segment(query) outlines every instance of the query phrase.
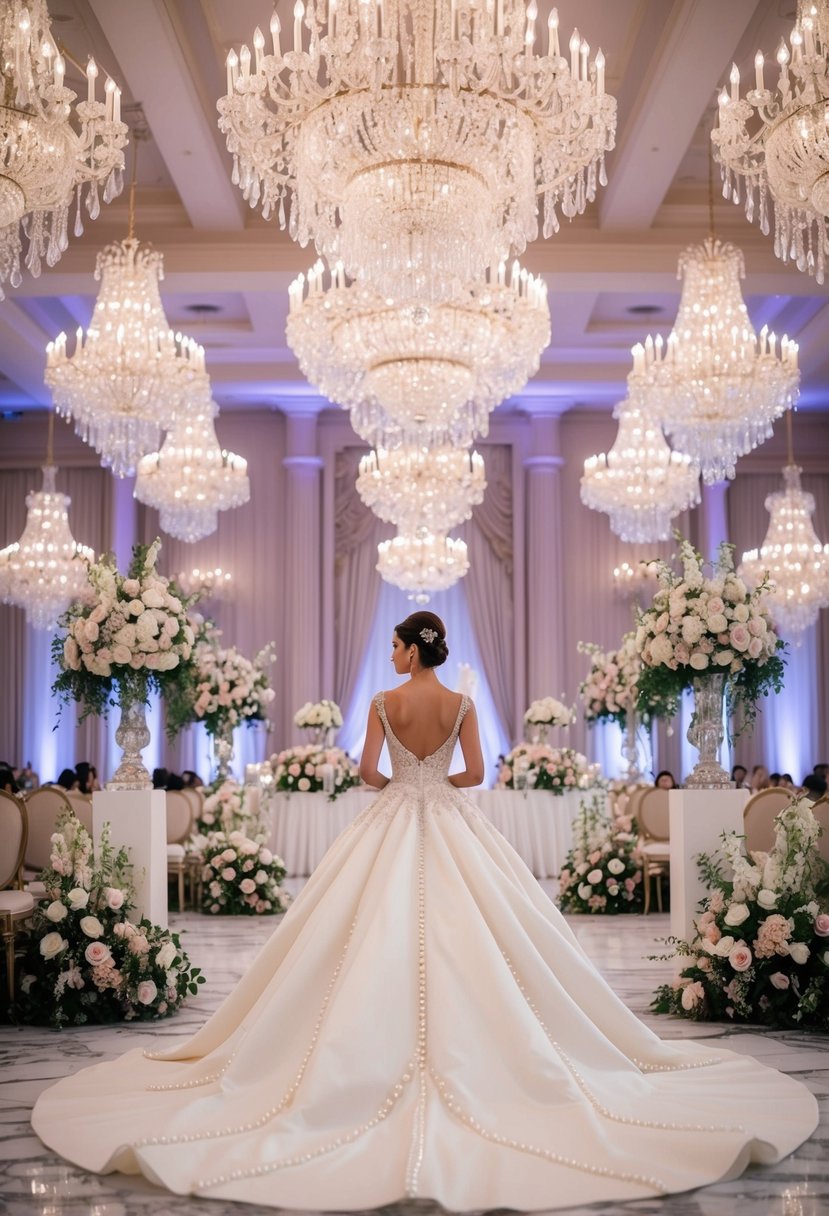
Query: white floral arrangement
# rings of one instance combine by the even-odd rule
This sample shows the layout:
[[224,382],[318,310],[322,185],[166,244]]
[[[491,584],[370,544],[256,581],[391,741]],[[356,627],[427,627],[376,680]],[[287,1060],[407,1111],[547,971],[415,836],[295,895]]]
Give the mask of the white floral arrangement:
[[203,860],[202,879],[204,886],[202,909],[204,913],[216,915],[273,915],[285,911],[290,903],[290,896],[279,887],[286,873],[284,862],[268,848],[263,833],[251,838],[241,831],[223,832],[210,832],[194,841]]
[[565,727],[570,726],[574,718],[574,712],[562,703],[550,696],[533,701],[524,714],[524,724],[529,725],[538,725],[552,727],[558,726]]
[[602,799],[594,798],[591,803],[582,802],[573,826],[574,847],[568,854],[559,876],[559,905],[562,911],[570,913],[611,914],[639,912],[643,905],[642,867],[635,851],[636,839],[631,821],[613,820],[606,813]]
[[324,699],[318,702],[307,702],[294,714],[294,722],[297,727],[304,729],[317,729],[324,732],[330,730],[336,730],[343,726],[342,714],[338,705],[332,700]]
[[288,792],[309,793],[323,791],[328,793],[332,799],[360,782],[358,765],[341,749],[336,747],[322,748],[312,744],[291,747],[271,757],[270,765],[273,776],[272,790]]
[[226,832],[241,831],[255,835],[262,827],[261,821],[251,814],[248,808],[246,788],[232,778],[226,778],[215,783],[205,789],[200,815],[195,825],[195,835],[202,836],[218,831]]
[[559,795],[573,789],[587,789],[600,783],[600,769],[598,764],[590,764],[585,756],[571,748],[554,748],[545,743],[530,743],[520,742],[507,755],[501,756],[496,788],[517,789],[531,788],[548,790]]
[[267,707],[276,697],[265,669],[273,663],[276,657],[274,644],[270,643],[261,649],[251,661],[235,647],[222,648],[219,643],[222,632],[211,627],[205,630],[195,649],[196,678],[192,698],[191,720],[202,721],[212,736],[243,723],[249,724],[266,719]]
[[678,536],[682,575],[676,574],[666,562],[655,562],[659,586],[650,608],[640,613],[634,642],[644,667],[639,678],[639,704],[644,707],[656,700],[670,701],[675,709],[681,689],[690,686],[697,675],[725,673],[730,706],[740,703],[750,721],[757,697],[782,687],[783,664],[777,652],[784,646],[775,633],[763,599],[768,585],[765,581],[752,592],[734,570],[732,545],[722,544],[711,577],[705,577],[702,557],[688,541]]
[[700,872],[711,891],[696,922],[693,942],[669,937],[673,952],[667,958],[687,960],[677,979],[656,991],[652,1009],[697,1019],[746,1021],[780,1027],[807,1027],[825,1032],[829,1029],[829,912],[826,899],[826,871],[817,846],[821,831],[808,798],[802,795],[775,818],[775,843],[770,853],[755,852],[748,857],[743,851],[744,837],[724,833],[718,854],[700,857]]
[[161,541],[157,540],[150,545],[135,545],[129,572],[123,576],[116,568],[111,554],[88,566],[89,593],[64,614],[52,646],[53,658],[62,670],[52,686],[63,702],[77,701],[83,704],[83,714],[106,714],[117,686],[122,704],[145,699],[148,686],[163,692],[166,685],[187,675],[194,642],[194,633],[174,584],[155,570]]

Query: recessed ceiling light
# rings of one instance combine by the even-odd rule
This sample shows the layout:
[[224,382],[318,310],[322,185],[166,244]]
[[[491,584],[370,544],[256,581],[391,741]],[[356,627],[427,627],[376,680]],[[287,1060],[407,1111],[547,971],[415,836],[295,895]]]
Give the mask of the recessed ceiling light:
[[639,304],[637,305],[629,306],[626,310],[628,314],[642,316],[654,315],[663,311],[661,306],[653,304]]
[[201,315],[221,312],[221,307],[215,304],[207,303],[194,303],[185,306],[185,311],[195,314]]

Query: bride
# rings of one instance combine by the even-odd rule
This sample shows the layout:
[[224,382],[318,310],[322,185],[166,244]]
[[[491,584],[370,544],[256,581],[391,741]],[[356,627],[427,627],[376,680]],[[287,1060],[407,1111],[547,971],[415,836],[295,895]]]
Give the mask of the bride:
[[[628,1011],[592,966],[569,928],[517,855],[461,791],[482,781],[483,767],[473,704],[439,684],[434,670],[448,657],[443,623],[433,613],[416,612],[395,628],[391,662],[407,683],[373,698],[360,774],[383,792],[336,841],[281,924],[229,998],[188,1042],[158,1055],[136,1051],[68,1076],[39,1097],[32,1124],[46,1145],[88,1170],[138,1172],[174,1192],[291,1208],[357,1210],[423,1197],[454,1211],[491,1208],[546,1209],[663,1195],[738,1175],[750,1162],[773,1163],[796,1148],[817,1126],[816,1101],[802,1085],[743,1056],[691,1042],[663,1043]],[[465,758],[464,772],[447,775],[458,738]],[[391,755],[392,779],[377,771],[384,739]]]

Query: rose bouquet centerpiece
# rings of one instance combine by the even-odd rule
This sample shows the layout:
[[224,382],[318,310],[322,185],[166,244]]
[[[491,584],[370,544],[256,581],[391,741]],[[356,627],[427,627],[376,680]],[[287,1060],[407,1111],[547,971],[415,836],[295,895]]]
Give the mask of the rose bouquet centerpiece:
[[574,719],[574,712],[562,703],[551,696],[547,696],[533,701],[524,714],[524,720],[525,728],[535,742],[545,742],[550,727],[569,727]]
[[554,748],[545,743],[532,743],[520,742],[507,755],[499,757],[500,762],[496,788],[503,789],[526,789],[531,788],[547,790],[560,795],[572,789],[586,789],[598,783],[600,779],[599,765],[590,764],[585,756],[571,748]]
[[[106,714],[110,706],[117,704],[121,707],[121,723],[115,736],[125,756],[109,788],[150,788],[151,780],[139,754],[150,740],[143,716],[150,689],[173,697],[190,680],[194,634],[186,615],[184,603],[174,583],[155,570],[161,541],[148,545],[136,545],[127,575],[120,574],[110,554],[88,567],[89,593],[63,615],[52,645],[52,657],[61,670],[52,687],[62,703],[79,702],[82,719],[91,714]],[[179,725],[168,716],[168,732],[174,735]]]
[[685,963],[676,981],[658,988],[652,1004],[654,1011],[698,1019],[749,1021],[777,1027],[807,1027],[829,1031],[829,914],[826,901],[826,868],[816,845],[821,832],[808,799],[801,796],[775,818],[775,843],[770,853],[744,854],[742,837],[725,833],[718,853],[699,857],[701,872],[711,892],[695,922],[694,940],[668,939],[674,950],[668,957]]
[[108,825],[104,827],[96,855],[88,832],[70,810],[60,815],[51,842],[50,865],[39,875],[47,894],[34,911],[20,966],[20,998],[11,1012],[16,1021],[57,1027],[135,1019],[148,1020],[171,1016],[204,980],[199,969],[192,966],[176,934],[144,920],[134,921],[129,917],[134,905],[132,869],[126,849],[115,851],[110,844]]
[[312,744],[291,747],[271,757],[270,764],[273,776],[272,789],[277,791],[307,793],[324,791],[332,800],[349,788],[360,784],[359,769],[352,759],[341,749],[336,747],[322,748]]
[[559,906],[563,912],[614,914],[642,911],[643,902],[642,869],[635,853],[636,838],[631,821],[613,820],[606,813],[603,799],[593,798],[590,803],[582,802],[573,826],[574,846],[568,854],[559,876]]
[[195,822],[194,833],[200,837],[216,831],[228,832],[242,830],[254,834],[263,829],[259,816],[252,813],[249,807],[248,793],[245,786],[241,785],[231,777],[216,782],[206,787],[199,817]]
[[314,743],[332,742],[334,733],[342,727],[343,723],[342,713],[338,705],[332,700],[324,699],[315,703],[307,702],[294,714],[294,722],[297,727],[308,731],[308,736]]
[[720,545],[718,560],[709,578],[705,574],[702,558],[692,545],[680,537],[681,576],[665,562],[656,563],[659,586],[650,608],[640,613],[635,643],[642,662],[638,701],[641,708],[657,700],[668,703],[675,713],[682,689],[694,687],[695,707],[688,739],[700,750],[700,760],[686,784],[701,787],[727,786],[730,780],[716,759],[722,739],[722,703],[724,694],[730,712],[739,706],[748,725],[754,720],[758,697],[782,689],[784,644],[775,633],[763,598],[768,585],[764,582],[751,592],[734,570],[732,545]]
[[285,911],[290,903],[290,896],[279,887],[286,874],[284,862],[268,848],[263,833],[252,837],[239,830],[228,832],[212,832],[198,841],[203,860],[202,877],[204,888],[202,912],[216,915],[272,915]]

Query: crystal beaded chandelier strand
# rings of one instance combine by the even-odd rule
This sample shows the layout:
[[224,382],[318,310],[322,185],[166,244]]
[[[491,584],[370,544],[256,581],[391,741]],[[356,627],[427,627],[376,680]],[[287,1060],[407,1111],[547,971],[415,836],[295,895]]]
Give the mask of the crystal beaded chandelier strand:
[[412,535],[426,532],[442,534],[470,518],[473,507],[482,502],[486,486],[483,458],[477,453],[444,446],[433,448],[426,446],[407,445],[391,451],[380,449],[361,458],[356,486],[362,500],[381,519],[395,524],[401,534]]
[[538,236],[540,195],[544,237],[559,229],[558,211],[569,218],[582,213],[604,177],[604,154],[615,144],[616,102],[605,91],[605,59],[600,51],[590,63],[590,47],[575,30],[569,42],[569,61],[560,52],[557,10],[550,12],[545,54],[536,54],[537,0],[492,0],[331,0],[294,6],[293,49],[282,51],[279,16],[271,17],[271,49],[258,27],[252,47],[230,52],[227,62],[227,94],[218,101],[219,124],[234,160],[233,179],[251,205],[277,217],[302,247],[311,240],[331,264],[341,260],[348,274],[390,297],[438,302]]
[[26,496],[27,518],[20,540],[0,550],[0,596],[5,602],[24,609],[28,623],[38,629],[49,629],[55,626],[59,617],[88,587],[88,563],[95,559],[92,549],[74,541],[68,520],[69,497],[55,490],[57,469],[53,462],[53,435],[54,415],[50,413],[47,462],[43,469],[43,488]]
[[134,495],[138,500],[159,510],[161,529],[184,542],[194,542],[213,533],[218,525],[218,512],[241,506],[249,500],[250,488],[246,461],[241,457],[220,448],[216,435],[214,421],[219,409],[210,398],[194,403],[178,416],[159,451],[144,456],[138,465]]
[[379,544],[377,570],[385,581],[409,593],[409,598],[420,604],[429,603],[430,593],[448,589],[468,573],[469,565],[466,543],[461,540],[423,530],[416,535],[398,535]]
[[764,505],[771,518],[762,547],[744,553],[739,572],[751,586],[756,586],[767,576],[773,585],[766,598],[773,620],[783,634],[797,640],[807,628],[816,623],[820,609],[829,607],[829,544],[820,544],[812,520],[816,504],[813,495],[803,490],[800,481],[801,470],[794,462],[791,439],[791,413],[787,417],[788,441],[788,459],[783,471],[784,489],[768,495]]
[[580,493],[582,502],[591,509],[608,513],[611,530],[624,542],[647,543],[670,539],[671,519],[700,502],[699,467],[689,456],[670,449],[658,424],[649,419],[635,393],[616,407],[614,414],[619,424],[616,438],[609,452],[593,456],[585,460]]
[[371,444],[390,448],[410,439],[423,444],[439,433],[456,446],[467,447],[476,434],[487,434],[489,412],[505,398],[520,390],[538,367],[541,353],[550,340],[550,322],[545,283],[514,264],[508,277],[504,264],[486,272],[451,303],[434,305],[383,298],[366,286],[348,282],[339,263],[326,283],[325,267],[319,261],[306,276],[300,275],[289,288],[288,342],[308,380],[331,400],[350,409],[355,430]]
[[87,99],[76,104],[76,94],[64,85],[65,62],[53,37],[45,0],[6,0],[0,7],[0,301],[6,281],[16,288],[22,280],[21,265],[24,237],[28,247],[24,265],[35,278],[40,275],[43,260],[54,267],[68,246],[69,209],[76,196],[75,236],[82,235],[82,194],[89,217],[94,220],[100,212],[100,188],[107,203],[123,190],[123,150],[129,129],[120,119],[120,90],[112,79],[107,79],[102,102],[95,98],[98,68],[91,58],[87,68]]
[[750,223],[756,221],[765,235],[770,232],[770,210],[774,217],[774,253],[784,263],[790,261],[823,284],[829,244],[829,0],[798,0],[796,21],[788,45],[781,39],[776,55],[779,75],[775,89],[766,88],[764,55],[759,50],[755,57],[755,87],[740,97],[740,70],[733,64],[728,89],[724,88],[719,95],[719,125],[710,135],[722,170],[725,197],[739,203],[744,195],[746,215]]
[[65,332],[47,346],[46,378],[59,413],[74,420],[76,432],[101,455],[101,463],[120,477],[133,473],[142,455],[159,447],[161,435],[194,394],[209,394],[209,382],[205,368],[204,351],[196,342],[170,330],[160,296],[159,283],[163,276],[163,255],[134,238],[136,172],[134,165],[130,194],[129,227],[127,239],[110,244],[97,257],[95,275],[101,286],[86,336],[79,326],[73,353],[69,356]]

